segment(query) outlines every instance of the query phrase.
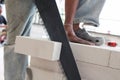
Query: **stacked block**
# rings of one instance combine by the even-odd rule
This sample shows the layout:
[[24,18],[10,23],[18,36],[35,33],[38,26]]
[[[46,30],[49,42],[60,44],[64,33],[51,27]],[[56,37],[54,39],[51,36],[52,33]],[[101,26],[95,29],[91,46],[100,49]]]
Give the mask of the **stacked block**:
[[[97,46],[93,46],[85,45],[74,43],[70,43],[73,53],[74,56],[79,70],[80,74],[82,78],[82,80],[120,80],[120,75],[119,77],[120,71],[120,47],[113,47]],[[36,47],[36,45],[33,46],[32,44],[35,42],[37,45],[37,43],[36,39],[29,38],[23,37],[16,37],[23,40],[16,41],[15,50],[18,53],[26,54],[27,55],[31,55],[30,69],[31,67],[33,74],[33,80],[67,80],[62,69],[61,65],[59,61],[61,47],[61,43],[51,41],[47,41],[43,40],[44,41],[38,40],[39,46],[38,44],[40,51],[36,51],[35,49],[29,50],[31,52],[28,52],[24,50],[22,50],[23,46],[25,46],[29,48],[30,46],[35,47]],[[31,45],[30,43],[28,46],[27,42],[23,42],[25,41],[23,38],[27,39],[29,42],[29,40],[33,41]],[[40,46],[41,45],[40,43],[44,44],[44,46],[46,45],[46,49],[42,49]],[[21,46],[17,44],[19,43],[20,44],[22,42],[22,46]],[[47,55],[43,57],[43,54],[46,53]],[[58,57],[53,57],[53,55],[55,55]],[[50,46],[48,47],[47,45],[50,44]],[[48,49],[50,47],[51,50]],[[56,44],[57,46],[54,45]],[[21,49],[19,49],[20,47]],[[50,54],[52,55],[49,55]]]
[[79,71],[83,80],[120,80],[120,75],[119,77],[120,71],[120,48],[118,47],[106,47],[102,46],[104,47],[92,46],[84,45],[73,43],[71,43],[71,47],[73,52],[76,59],[77,64],[79,69]]
[[64,74],[62,70],[62,69],[61,65],[59,61],[52,61],[38,58],[34,57],[31,57],[30,68],[32,69],[33,75],[33,80],[41,80],[39,79],[46,80],[63,80]]
[[27,37],[25,37],[17,36],[16,41],[15,48],[15,52],[22,54],[28,55],[31,56],[30,65],[29,69],[30,68],[32,70],[32,74],[33,80],[62,80],[63,76],[64,76],[59,60],[60,55],[61,47],[62,44],[59,42],[48,41],[48,40],[35,39]]
[[36,57],[43,58],[41,59],[54,60],[59,60],[60,53],[61,49],[61,43],[59,42],[55,42],[46,40],[36,39],[28,37],[25,37],[17,36],[16,41],[15,52],[18,52],[22,54],[29,55]]

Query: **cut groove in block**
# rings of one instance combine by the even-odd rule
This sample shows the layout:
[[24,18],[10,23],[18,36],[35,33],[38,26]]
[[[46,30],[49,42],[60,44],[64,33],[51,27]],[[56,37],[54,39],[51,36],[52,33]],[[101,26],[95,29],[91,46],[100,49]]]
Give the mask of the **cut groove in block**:
[[43,58],[41,59],[54,60],[59,60],[61,48],[61,43],[59,42],[44,40],[36,39],[28,37],[18,36],[16,37],[15,46],[15,52],[18,53],[25,54],[26,55],[30,55],[36,57]]

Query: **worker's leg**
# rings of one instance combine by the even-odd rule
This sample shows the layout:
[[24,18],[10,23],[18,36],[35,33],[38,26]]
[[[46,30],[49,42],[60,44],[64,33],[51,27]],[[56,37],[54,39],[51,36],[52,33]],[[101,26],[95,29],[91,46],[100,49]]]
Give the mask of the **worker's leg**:
[[90,45],[94,45],[94,44],[90,42],[76,36],[73,29],[73,22],[76,12],[76,10],[78,6],[79,0],[65,0],[65,21],[64,25],[67,36],[70,41],[77,43],[86,44]]
[[27,62],[27,56],[19,54],[16,54],[14,51],[14,49],[15,39],[17,35],[26,36],[28,36],[30,31],[30,27],[32,18],[35,11],[35,7],[32,0],[6,0],[6,4],[7,18],[8,22],[7,35],[7,40],[4,50],[4,72],[5,80],[25,80],[25,76],[26,68],[28,63]]
[[99,45],[103,44],[104,41],[102,37],[95,37],[87,33],[88,32],[84,29],[80,29],[80,27],[79,26],[82,21],[83,25],[87,24],[88,25],[99,26],[99,16],[104,5],[105,1],[106,0],[80,0],[77,8],[76,14],[74,20],[73,28],[75,32],[75,33],[78,37],[88,41],[90,41],[94,43],[96,44],[94,45]]

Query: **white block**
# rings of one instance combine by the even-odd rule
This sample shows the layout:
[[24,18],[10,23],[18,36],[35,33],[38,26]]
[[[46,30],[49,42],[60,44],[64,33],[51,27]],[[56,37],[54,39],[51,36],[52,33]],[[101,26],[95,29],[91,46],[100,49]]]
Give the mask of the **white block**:
[[62,80],[67,80],[67,77],[65,76],[64,75]]
[[77,60],[87,62],[96,64],[105,66],[109,66],[108,65],[109,60],[110,52],[109,50],[94,46],[82,45],[83,44],[71,43],[70,42],[72,50],[74,55],[76,59]]
[[35,57],[31,57],[30,65],[31,67],[35,67],[39,69],[42,69],[54,72],[63,73],[63,70],[61,65],[59,61],[53,61],[42,59]]
[[78,61],[80,62],[77,62],[78,68],[80,72],[82,79],[83,80],[120,80],[120,70],[114,69],[109,67],[105,67],[97,65],[86,63],[82,62]]
[[15,52],[27,55],[32,55],[30,56],[38,57],[43,59],[52,60],[59,60],[61,48],[61,43],[59,42],[44,40],[36,39],[28,37],[18,36],[17,37],[15,43]]
[[111,51],[110,62],[109,66],[113,68],[120,69],[120,52],[115,51]]
[[31,67],[33,75],[33,80],[62,80],[64,75],[60,73],[54,72],[49,71],[45,70],[32,67]]

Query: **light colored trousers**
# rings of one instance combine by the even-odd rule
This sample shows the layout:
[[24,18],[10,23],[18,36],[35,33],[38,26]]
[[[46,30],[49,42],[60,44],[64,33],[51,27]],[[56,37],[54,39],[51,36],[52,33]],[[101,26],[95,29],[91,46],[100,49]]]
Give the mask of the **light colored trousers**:
[[[30,31],[31,27],[31,23],[33,16],[35,12],[35,6],[33,0],[5,0],[7,14],[8,26],[9,26],[7,32],[7,41],[4,50],[4,70],[5,80],[25,80],[26,67],[28,66],[28,57],[24,55],[20,54],[16,54],[14,51],[14,49],[15,39],[17,35],[25,36],[29,36]],[[97,24],[98,24],[98,17],[103,5],[104,1],[105,0],[79,0],[81,1],[77,11],[76,18],[75,22],[79,22],[80,20],[85,21],[91,22]],[[89,6],[90,7],[85,7],[85,6]]]
[[105,1],[106,0],[79,0],[79,2],[77,10],[74,21],[74,23],[80,23],[80,22],[93,24],[95,26],[99,26],[99,16],[104,5]]
[[33,16],[35,12],[35,5],[33,1],[34,0],[7,0],[5,1],[7,14],[8,26],[9,26],[7,30],[7,40],[4,50],[4,72],[5,80],[25,80],[26,67],[28,66],[28,57],[24,55],[20,54],[18,54],[14,53],[14,49],[15,39],[17,35],[25,36],[29,36],[30,31],[31,27],[31,23]]

